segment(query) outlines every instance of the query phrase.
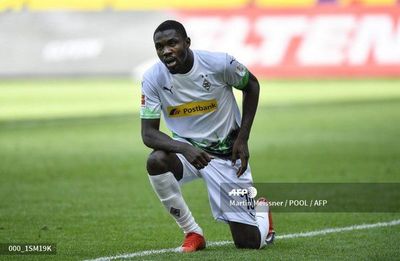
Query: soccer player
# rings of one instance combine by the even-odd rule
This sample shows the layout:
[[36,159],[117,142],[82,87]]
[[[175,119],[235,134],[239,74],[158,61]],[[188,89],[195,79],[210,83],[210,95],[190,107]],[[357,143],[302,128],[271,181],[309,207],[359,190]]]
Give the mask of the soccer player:
[[[235,189],[235,184],[252,184],[252,177],[248,162],[249,158],[248,141],[259,98],[259,83],[253,74],[233,57],[225,53],[190,50],[191,41],[183,25],[177,21],[167,20],[158,26],[153,35],[155,48],[160,61],[144,73],[142,84],[141,117],[141,133],[144,144],[153,149],[147,160],[147,169],[151,185],[162,203],[186,235],[181,248],[182,252],[191,252],[204,249],[206,244],[202,229],[196,222],[181,194],[180,185],[200,177],[206,182],[211,207],[214,218],[228,223],[236,247],[258,249],[273,241],[274,235],[270,211],[255,212],[253,207],[229,205],[231,199],[227,193],[219,193],[223,183]],[[243,112],[242,118],[231,87],[243,91]],[[172,138],[159,130],[161,113],[172,134]]]

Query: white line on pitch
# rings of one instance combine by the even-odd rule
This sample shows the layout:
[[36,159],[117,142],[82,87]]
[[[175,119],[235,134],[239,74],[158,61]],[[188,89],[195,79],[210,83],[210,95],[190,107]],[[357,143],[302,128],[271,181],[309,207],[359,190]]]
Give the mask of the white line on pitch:
[[[326,234],[343,232],[357,230],[361,230],[380,227],[384,227],[400,225],[400,219],[387,222],[382,222],[370,224],[366,224],[356,225],[346,227],[330,228],[321,230],[291,234],[282,235],[275,238],[278,239],[290,239],[302,237],[311,237],[321,235],[326,235]],[[176,248],[172,248],[155,250],[149,250],[119,255],[106,257],[102,257],[94,259],[86,260],[87,261],[104,261],[118,259],[122,259],[147,256],[157,254],[180,252],[180,247]],[[216,242],[211,242],[207,243],[207,246],[222,246],[234,243],[231,241],[218,241]]]

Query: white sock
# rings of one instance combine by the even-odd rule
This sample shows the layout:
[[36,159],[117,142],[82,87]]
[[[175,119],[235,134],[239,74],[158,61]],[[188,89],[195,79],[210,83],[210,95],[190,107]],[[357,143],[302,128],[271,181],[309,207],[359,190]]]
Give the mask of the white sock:
[[260,233],[261,242],[260,243],[260,249],[264,247],[266,244],[266,239],[269,229],[269,222],[268,211],[269,207],[267,206],[263,206],[261,207],[256,207],[256,219]]
[[160,200],[167,210],[176,221],[180,228],[186,233],[193,232],[203,235],[202,229],[199,226],[195,221],[189,209],[182,196],[179,184],[175,178],[172,172],[166,172],[166,173],[155,176],[149,175],[150,182],[153,188]]

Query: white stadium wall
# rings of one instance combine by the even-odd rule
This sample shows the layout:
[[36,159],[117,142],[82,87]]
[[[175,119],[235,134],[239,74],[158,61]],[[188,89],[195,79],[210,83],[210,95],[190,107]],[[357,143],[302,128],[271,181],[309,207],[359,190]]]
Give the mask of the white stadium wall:
[[103,75],[129,75],[136,67],[154,56],[152,37],[154,28],[162,21],[172,17],[166,12],[115,12],[111,11],[93,12],[76,12],[53,11],[51,12],[9,12],[0,14],[0,77],[55,76],[80,76]]

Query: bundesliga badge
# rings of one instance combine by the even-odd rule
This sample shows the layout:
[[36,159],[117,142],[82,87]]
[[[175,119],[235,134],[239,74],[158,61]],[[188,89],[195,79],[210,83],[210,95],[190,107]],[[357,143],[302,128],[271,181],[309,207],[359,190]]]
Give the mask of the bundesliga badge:
[[143,93],[141,96],[141,107],[144,107],[145,105],[145,96]]
[[239,75],[243,77],[245,75],[246,71],[245,67],[241,64],[239,63],[237,63],[236,68],[236,73]]

